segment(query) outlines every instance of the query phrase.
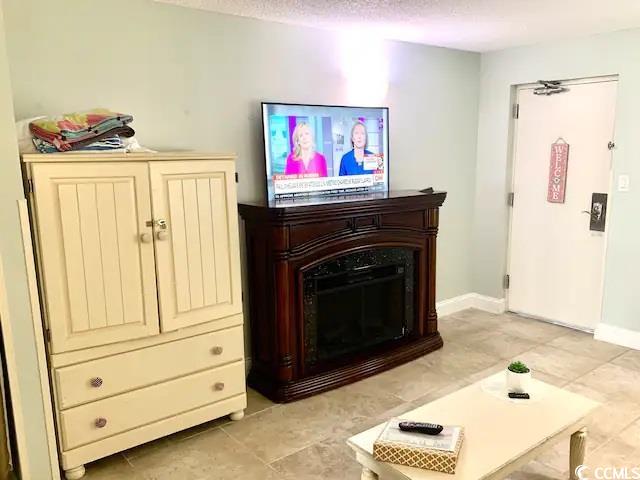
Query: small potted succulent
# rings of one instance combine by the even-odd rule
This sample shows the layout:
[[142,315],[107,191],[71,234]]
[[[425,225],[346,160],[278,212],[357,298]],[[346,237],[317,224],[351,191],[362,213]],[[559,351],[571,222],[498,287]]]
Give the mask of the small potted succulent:
[[531,371],[522,361],[513,361],[507,368],[506,374],[507,378],[507,388],[509,392],[524,393],[528,392],[528,390],[531,378]]

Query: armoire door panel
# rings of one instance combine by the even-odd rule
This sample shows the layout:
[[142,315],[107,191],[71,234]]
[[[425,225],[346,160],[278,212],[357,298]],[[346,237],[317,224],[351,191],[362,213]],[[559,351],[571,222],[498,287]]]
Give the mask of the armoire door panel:
[[[231,315],[241,311],[238,233],[235,190],[235,174],[233,161],[189,161],[183,162],[155,162],[150,165],[153,210],[156,223],[156,260],[159,294],[161,326],[163,331],[169,331]],[[158,220],[166,221],[168,235],[164,240],[157,237],[159,231]]]
[[42,253],[42,270],[46,292],[46,309],[51,332],[52,351],[56,353],[152,335],[159,333],[153,244],[141,242],[142,235],[152,233],[146,223],[151,217],[147,165],[132,163],[102,164],[36,164],[32,166],[40,248]]

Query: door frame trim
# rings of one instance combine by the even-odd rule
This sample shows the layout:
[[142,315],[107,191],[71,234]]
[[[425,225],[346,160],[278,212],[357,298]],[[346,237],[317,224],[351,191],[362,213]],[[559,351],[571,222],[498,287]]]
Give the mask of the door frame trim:
[[35,345],[38,358],[38,364],[45,418],[45,426],[47,434],[46,440],[49,453],[52,480],[60,480],[60,469],[57,444],[56,428],[54,421],[55,416],[54,412],[49,371],[47,360],[46,343],[43,327],[43,317],[40,305],[40,298],[39,294],[31,226],[29,219],[28,205],[26,198],[17,200],[21,229],[29,289],[34,336],[36,340]]
[[[606,263],[611,215],[613,211],[613,202],[612,193],[614,185],[614,159],[612,150],[607,194],[608,198],[606,226],[604,234],[604,245],[602,257],[603,273],[600,287],[601,297],[598,326],[603,320],[604,284],[606,272]],[[518,120],[511,115],[509,123],[508,146],[506,170],[506,178],[507,194],[514,192],[516,157],[516,148]],[[601,76],[559,80],[563,86],[597,83],[619,82],[619,73]],[[507,245],[505,255],[505,275],[510,274],[510,264],[512,252],[512,238],[513,210],[512,206],[507,206]],[[541,85],[536,82],[534,83],[515,84],[510,87],[511,91],[509,108],[518,103],[519,93],[524,90],[531,90]],[[550,323],[559,324],[567,327],[592,333],[595,329],[585,329],[575,326],[561,323],[556,320],[532,316],[527,314],[526,316]],[[509,304],[509,288],[504,288],[505,311],[511,312]],[[615,137],[615,115],[614,114],[613,137]],[[616,98],[616,114],[617,112],[617,96]]]

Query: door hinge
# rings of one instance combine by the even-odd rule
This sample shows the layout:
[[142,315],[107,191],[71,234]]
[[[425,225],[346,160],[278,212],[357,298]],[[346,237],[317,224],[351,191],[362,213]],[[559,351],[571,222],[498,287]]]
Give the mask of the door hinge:
[[504,289],[509,289],[510,285],[510,276],[511,275],[507,274],[504,276],[503,283]]
[[51,341],[51,332],[49,328],[46,328],[45,332],[45,338],[46,342],[50,343]]
[[608,141],[607,147],[609,150],[613,150],[616,146],[615,142],[611,141],[609,143]]
[[515,194],[514,192],[509,192],[507,196],[507,205],[513,207]]
[[519,112],[520,108],[519,104],[514,104],[512,110],[512,115],[513,119],[518,119],[519,117]]
[[239,176],[238,172],[235,172],[235,182],[238,183],[239,181]]
[[27,189],[27,193],[34,193],[34,187],[33,180],[31,179],[27,179],[26,185]]

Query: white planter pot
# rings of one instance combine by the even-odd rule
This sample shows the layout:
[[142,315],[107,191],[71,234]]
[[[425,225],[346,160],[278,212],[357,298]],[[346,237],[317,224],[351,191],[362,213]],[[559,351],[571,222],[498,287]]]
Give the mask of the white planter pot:
[[511,371],[507,369],[506,374],[507,388],[509,392],[524,393],[528,393],[531,379],[532,377],[531,372],[525,373],[516,373]]

